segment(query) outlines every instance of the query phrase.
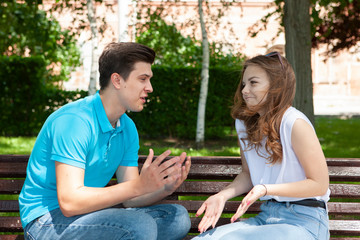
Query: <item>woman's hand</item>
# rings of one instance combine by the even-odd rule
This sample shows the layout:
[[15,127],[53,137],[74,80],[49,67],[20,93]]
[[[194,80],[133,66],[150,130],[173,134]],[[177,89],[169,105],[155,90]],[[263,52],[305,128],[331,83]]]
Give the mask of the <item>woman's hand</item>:
[[267,194],[267,190],[266,186],[261,184],[262,185],[257,185],[253,187],[249,193],[243,198],[242,202],[238,208],[236,213],[235,214],[231,219],[231,223],[235,222],[236,220],[244,214],[253,203],[261,197],[265,196]]
[[196,215],[197,217],[204,213],[205,210],[205,213],[201,221],[198,226],[198,229],[200,233],[204,232],[211,226],[214,228],[220,217],[224,208],[226,200],[223,196],[219,194],[215,194],[207,199],[201,206],[197,212]]

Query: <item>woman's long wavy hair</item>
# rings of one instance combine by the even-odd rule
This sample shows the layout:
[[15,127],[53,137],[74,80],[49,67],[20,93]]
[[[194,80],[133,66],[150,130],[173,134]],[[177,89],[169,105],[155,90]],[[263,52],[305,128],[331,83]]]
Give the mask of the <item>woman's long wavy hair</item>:
[[[247,137],[241,140],[245,143],[244,140],[248,140],[249,143],[245,150],[255,148],[258,154],[261,155],[258,148],[262,147],[262,141],[266,136],[265,148],[268,155],[267,159],[269,163],[274,164],[282,161],[282,147],[280,139],[280,126],[283,114],[292,104],[295,94],[296,85],[295,76],[293,69],[287,60],[279,54],[274,54],[269,56],[265,55],[260,55],[246,61],[243,68],[241,79],[236,91],[234,99],[234,104],[231,111],[231,114],[234,119],[239,119],[244,121],[246,129]],[[243,88],[243,76],[248,66],[257,66],[266,71],[270,81],[270,86],[266,96],[264,97],[267,99],[256,106],[249,109],[244,101],[242,92]],[[261,109],[264,114],[260,116],[257,112]]]

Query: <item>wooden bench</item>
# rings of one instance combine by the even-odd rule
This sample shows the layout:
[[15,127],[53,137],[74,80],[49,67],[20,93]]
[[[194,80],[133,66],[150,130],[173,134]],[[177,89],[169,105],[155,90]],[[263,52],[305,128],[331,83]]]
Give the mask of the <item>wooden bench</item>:
[[[331,200],[328,204],[330,219],[331,240],[360,240],[360,159],[328,159],[327,161],[329,168],[331,196]],[[217,192],[225,187],[239,172],[241,168],[240,157],[192,157],[192,165],[188,180],[181,185],[177,191],[162,202],[167,203],[177,203],[186,207],[190,213],[192,225],[190,232],[186,239],[191,239],[193,234],[197,234],[197,228],[200,218],[195,218],[195,213],[198,209],[206,197]],[[17,200],[17,196],[21,190],[26,172],[26,167],[29,155],[0,155],[0,232],[6,235],[0,235],[0,240],[6,240],[23,239],[22,233],[23,231],[18,213],[19,209]],[[237,198],[233,201],[228,201],[225,207],[223,216],[219,221],[218,225],[229,223],[229,216],[235,212],[240,202],[241,198]],[[258,213],[261,202],[257,202],[249,208],[248,213]],[[140,164],[144,161],[145,157],[140,155]],[[115,184],[115,180],[113,180],[108,184]],[[227,217],[225,213],[229,213]]]

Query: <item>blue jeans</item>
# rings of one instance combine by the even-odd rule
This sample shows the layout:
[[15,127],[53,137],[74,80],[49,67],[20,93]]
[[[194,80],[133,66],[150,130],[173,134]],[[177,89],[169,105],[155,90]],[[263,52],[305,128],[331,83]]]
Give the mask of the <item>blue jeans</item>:
[[326,209],[298,205],[286,203],[272,202],[266,202],[261,205],[261,212],[256,216],[243,221],[233,223],[221,226],[208,231],[192,239],[195,240],[213,240],[217,239],[230,240],[297,240],[328,240],[330,236],[328,225],[328,215]]
[[161,239],[166,240],[175,239],[181,239],[186,236],[190,228],[190,219],[187,211],[183,206],[175,204],[164,204],[146,207],[122,209],[120,208],[110,208],[101,210],[87,214],[70,217],[65,217],[62,213],[60,209],[56,209],[36,219],[27,225],[24,230],[25,240],[78,240],[82,239],[87,240],[113,240],[117,239],[126,240],[150,240]]

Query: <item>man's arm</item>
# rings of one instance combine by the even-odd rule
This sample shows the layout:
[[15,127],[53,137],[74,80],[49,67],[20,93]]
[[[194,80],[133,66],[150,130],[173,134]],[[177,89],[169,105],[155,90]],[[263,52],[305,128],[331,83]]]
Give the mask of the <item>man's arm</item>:
[[[153,155],[149,154],[149,156],[145,162],[141,174],[129,181],[123,182],[112,186],[100,188],[84,186],[84,169],[79,168],[55,161],[58,199],[60,208],[64,215],[68,217],[76,215],[83,214],[110,207],[128,200],[151,192],[155,192],[163,189],[165,185],[173,182],[176,178],[173,173],[179,171],[179,166],[176,164],[180,158],[173,158],[165,163],[160,165],[161,161],[170,153],[160,155],[153,163],[152,160]],[[174,164],[171,168],[170,166]]]

